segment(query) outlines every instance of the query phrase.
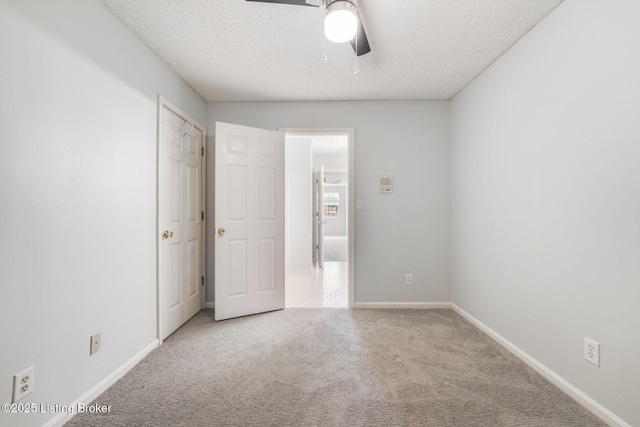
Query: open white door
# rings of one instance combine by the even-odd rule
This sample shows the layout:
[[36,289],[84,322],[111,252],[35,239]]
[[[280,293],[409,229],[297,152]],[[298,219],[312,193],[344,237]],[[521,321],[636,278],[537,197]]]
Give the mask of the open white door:
[[324,204],[325,192],[324,190],[325,182],[324,166],[321,166],[317,173],[316,179],[317,187],[317,229],[317,255],[318,265],[320,268],[324,268],[324,239],[326,219],[325,218],[325,209]]
[[158,176],[159,181],[158,196],[158,230],[159,234],[158,253],[159,297],[159,337],[163,340],[203,308],[204,278],[204,265],[203,260],[204,246],[203,181],[205,165],[203,161],[205,134],[205,129],[161,97],[159,112],[160,125],[159,129]]
[[276,131],[216,122],[215,219],[215,321],[285,308],[285,295],[284,255],[285,249],[284,186],[284,133]]

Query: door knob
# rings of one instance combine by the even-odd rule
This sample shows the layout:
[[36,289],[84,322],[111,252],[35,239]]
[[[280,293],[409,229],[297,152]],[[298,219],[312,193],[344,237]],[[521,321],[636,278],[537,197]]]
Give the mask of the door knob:
[[174,232],[172,231],[164,231],[162,235],[164,239],[170,238],[174,237]]
[[221,227],[221,228],[218,229],[218,234],[222,236],[223,235],[224,235],[226,231],[225,229]]

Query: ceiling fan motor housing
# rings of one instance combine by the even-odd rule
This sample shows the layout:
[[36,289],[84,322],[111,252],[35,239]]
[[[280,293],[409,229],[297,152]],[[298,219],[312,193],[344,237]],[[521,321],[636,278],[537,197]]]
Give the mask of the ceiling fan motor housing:
[[351,1],[345,0],[335,0],[327,6],[324,27],[325,35],[327,39],[335,43],[344,43],[352,40],[357,35],[359,21],[356,7]]

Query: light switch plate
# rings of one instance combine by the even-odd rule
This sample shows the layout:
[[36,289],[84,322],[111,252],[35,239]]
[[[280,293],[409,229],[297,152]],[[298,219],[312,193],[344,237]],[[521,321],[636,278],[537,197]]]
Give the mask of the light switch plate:
[[101,335],[102,334],[98,333],[96,334],[91,336],[90,349],[90,355],[92,355],[99,351],[100,351],[101,341]]

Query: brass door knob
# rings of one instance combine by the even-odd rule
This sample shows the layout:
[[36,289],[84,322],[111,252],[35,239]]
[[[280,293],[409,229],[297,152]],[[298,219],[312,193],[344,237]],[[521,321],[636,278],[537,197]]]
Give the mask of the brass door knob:
[[218,234],[222,236],[223,235],[224,235],[226,231],[225,229],[221,227],[221,228],[218,229]]
[[174,232],[172,231],[164,231],[162,235],[163,238],[165,239],[174,237]]

